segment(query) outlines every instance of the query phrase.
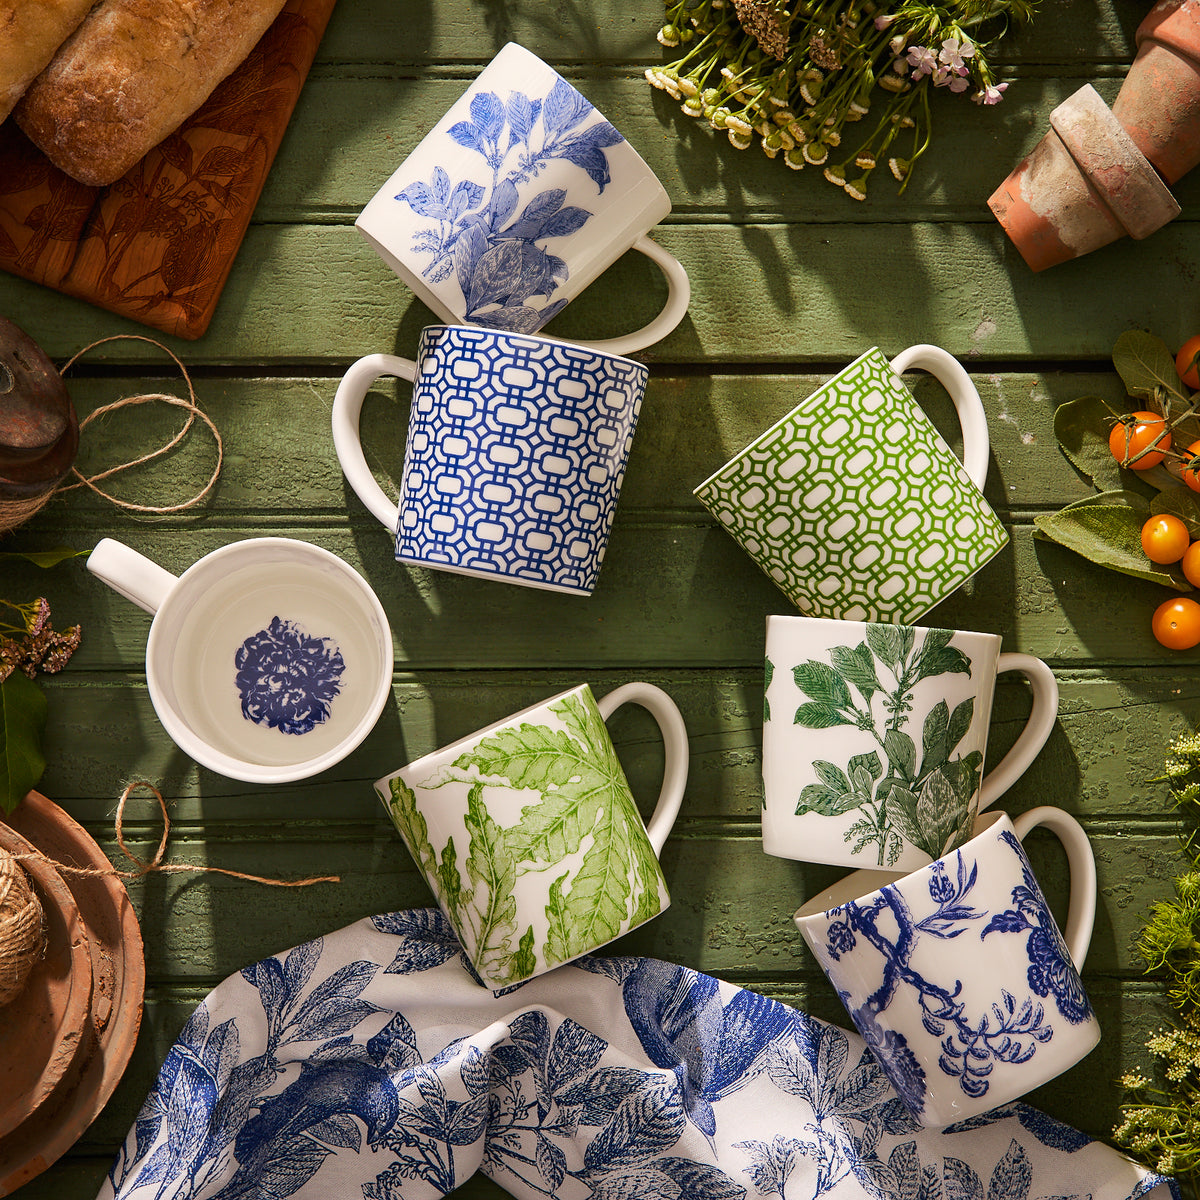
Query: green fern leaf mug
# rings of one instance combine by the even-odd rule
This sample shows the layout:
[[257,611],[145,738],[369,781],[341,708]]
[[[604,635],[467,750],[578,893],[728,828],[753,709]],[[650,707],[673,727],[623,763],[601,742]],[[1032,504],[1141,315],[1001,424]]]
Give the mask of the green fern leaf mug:
[[[804,615],[861,621],[914,622],[983,567],[1007,544],[1007,534],[982,494],[990,450],[986,419],[977,390],[961,364],[943,349],[925,344],[908,348],[889,363],[877,347],[866,352],[772,426],[693,491]],[[898,377],[910,366],[929,370],[948,389],[963,431],[964,462],[959,462]]]
[[[677,707],[664,691],[648,683],[633,681],[596,700],[585,683],[459,740],[376,782],[375,789],[458,937],[480,981],[494,990],[516,984],[604,946],[664,911],[671,902],[658,858],[680,808],[688,772],[687,730]],[[629,701],[646,708],[658,723],[665,746],[664,776],[654,814],[644,825],[604,722],[612,712]]]

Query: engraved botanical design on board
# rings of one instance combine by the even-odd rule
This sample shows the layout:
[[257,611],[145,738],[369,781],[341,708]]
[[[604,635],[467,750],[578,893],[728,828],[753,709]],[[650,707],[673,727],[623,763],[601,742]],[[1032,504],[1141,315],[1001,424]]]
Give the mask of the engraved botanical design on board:
[[[446,787],[467,790],[464,822],[469,844],[461,849],[451,836],[435,847],[414,791],[399,777],[391,779],[388,805],[392,818],[460,936],[475,971],[491,982],[514,982],[604,944],[656,915],[667,903],[660,867],[646,838],[623,771],[596,706],[570,694],[548,706],[562,724],[558,727],[528,722],[507,726],[480,740],[445,769],[415,785],[425,793]],[[544,922],[517,927],[517,881],[535,874],[548,884]],[[530,798],[512,824],[499,825],[488,803],[489,790],[525,790]]]
[[937,859],[968,840],[984,761],[979,749],[951,757],[972,726],[975,699],[967,698],[951,709],[942,698],[923,717],[920,748],[908,728],[914,714],[913,692],[919,682],[950,674],[971,674],[971,660],[951,643],[953,631],[867,625],[864,641],[854,646],[830,647],[829,664],[811,659],[792,668],[795,682],[807,699],[795,712],[794,723],[815,730],[852,725],[862,731],[865,748],[842,766],[820,759],[811,763],[818,781],[803,787],[794,812],[836,817],[858,809],[858,817],[843,835],[856,854],[875,844],[879,865],[895,863],[907,841]]
[[[440,164],[427,182],[412,182],[394,197],[433,222],[417,230],[412,249],[431,258],[421,274],[434,285],[454,274],[461,292],[464,317],[475,324],[525,333],[535,332],[565,306],[566,299],[552,299],[568,278],[568,264],[548,250],[547,244],[577,232],[593,216],[589,210],[566,202],[566,189],[549,188],[530,194],[522,189],[552,161],[567,160],[589,176],[601,193],[611,178],[606,148],[624,141],[618,131],[603,118],[586,125],[597,112],[567,81],[558,78],[543,100],[514,91],[503,97],[493,92],[480,92],[471,99],[469,120],[456,122],[448,132],[451,140],[481,156],[477,178],[453,179]],[[529,303],[538,296],[544,304]]]

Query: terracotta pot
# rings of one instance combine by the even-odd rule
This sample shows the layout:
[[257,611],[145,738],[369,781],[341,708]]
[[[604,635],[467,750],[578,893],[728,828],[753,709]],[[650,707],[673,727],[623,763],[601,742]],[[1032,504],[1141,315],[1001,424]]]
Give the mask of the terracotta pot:
[[1034,272],[1091,252],[1128,234],[1136,240],[1147,236],[1178,215],[1180,208],[1154,169],[1093,87],[1085,85],[1051,112],[1051,130],[990,197],[987,203]]
[[1156,167],[1166,181],[1172,184],[1200,162],[1200,0],[1159,0],[1141,23],[1136,34],[1138,52],[1113,106],[1113,111],[1147,159]]

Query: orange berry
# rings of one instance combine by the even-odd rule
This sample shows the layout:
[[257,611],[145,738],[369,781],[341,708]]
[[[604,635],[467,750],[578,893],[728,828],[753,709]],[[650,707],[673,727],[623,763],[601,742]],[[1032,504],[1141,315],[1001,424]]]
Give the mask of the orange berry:
[[1166,601],[1159,605],[1152,618],[1152,632],[1160,644],[1167,648],[1178,650],[1190,649],[1200,643],[1200,603],[1186,598],[1174,598]]

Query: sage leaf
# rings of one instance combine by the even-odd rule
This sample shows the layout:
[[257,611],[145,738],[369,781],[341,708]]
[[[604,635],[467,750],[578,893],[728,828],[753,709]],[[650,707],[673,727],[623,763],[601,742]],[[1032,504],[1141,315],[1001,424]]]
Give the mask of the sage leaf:
[[1190,399],[1176,373],[1174,357],[1162,340],[1145,331],[1131,330],[1122,333],[1115,343],[1112,356],[1114,365],[1130,395],[1153,400],[1157,389],[1163,389],[1172,397],[1187,405]]
[[1200,538],[1200,496],[1185,485],[1179,485],[1162,491],[1150,500],[1150,511],[1152,515],[1167,514],[1177,516],[1184,522],[1192,539]]
[[41,778],[46,766],[42,748],[42,738],[46,724],[47,702],[40,688],[20,671],[13,671],[0,685],[0,808],[10,814]]
[[1056,513],[1039,515],[1034,519],[1037,530],[1043,537],[1066,547],[1095,563],[1128,575],[1185,592],[1193,590],[1181,574],[1151,565],[1141,547],[1141,528],[1150,514],[1149,504],[1141,495],[1127,491],[1108,492],[1073,503]]
[[1085,396],[1057,406],[1054,417],[1054,431],[1061,449],[1073,466],[1100,490],[1120,489],[1125,487],[1131,473],[1118,465],[1109,448],[1109,435],[1118,416],[1104,400],[1095,396]]

